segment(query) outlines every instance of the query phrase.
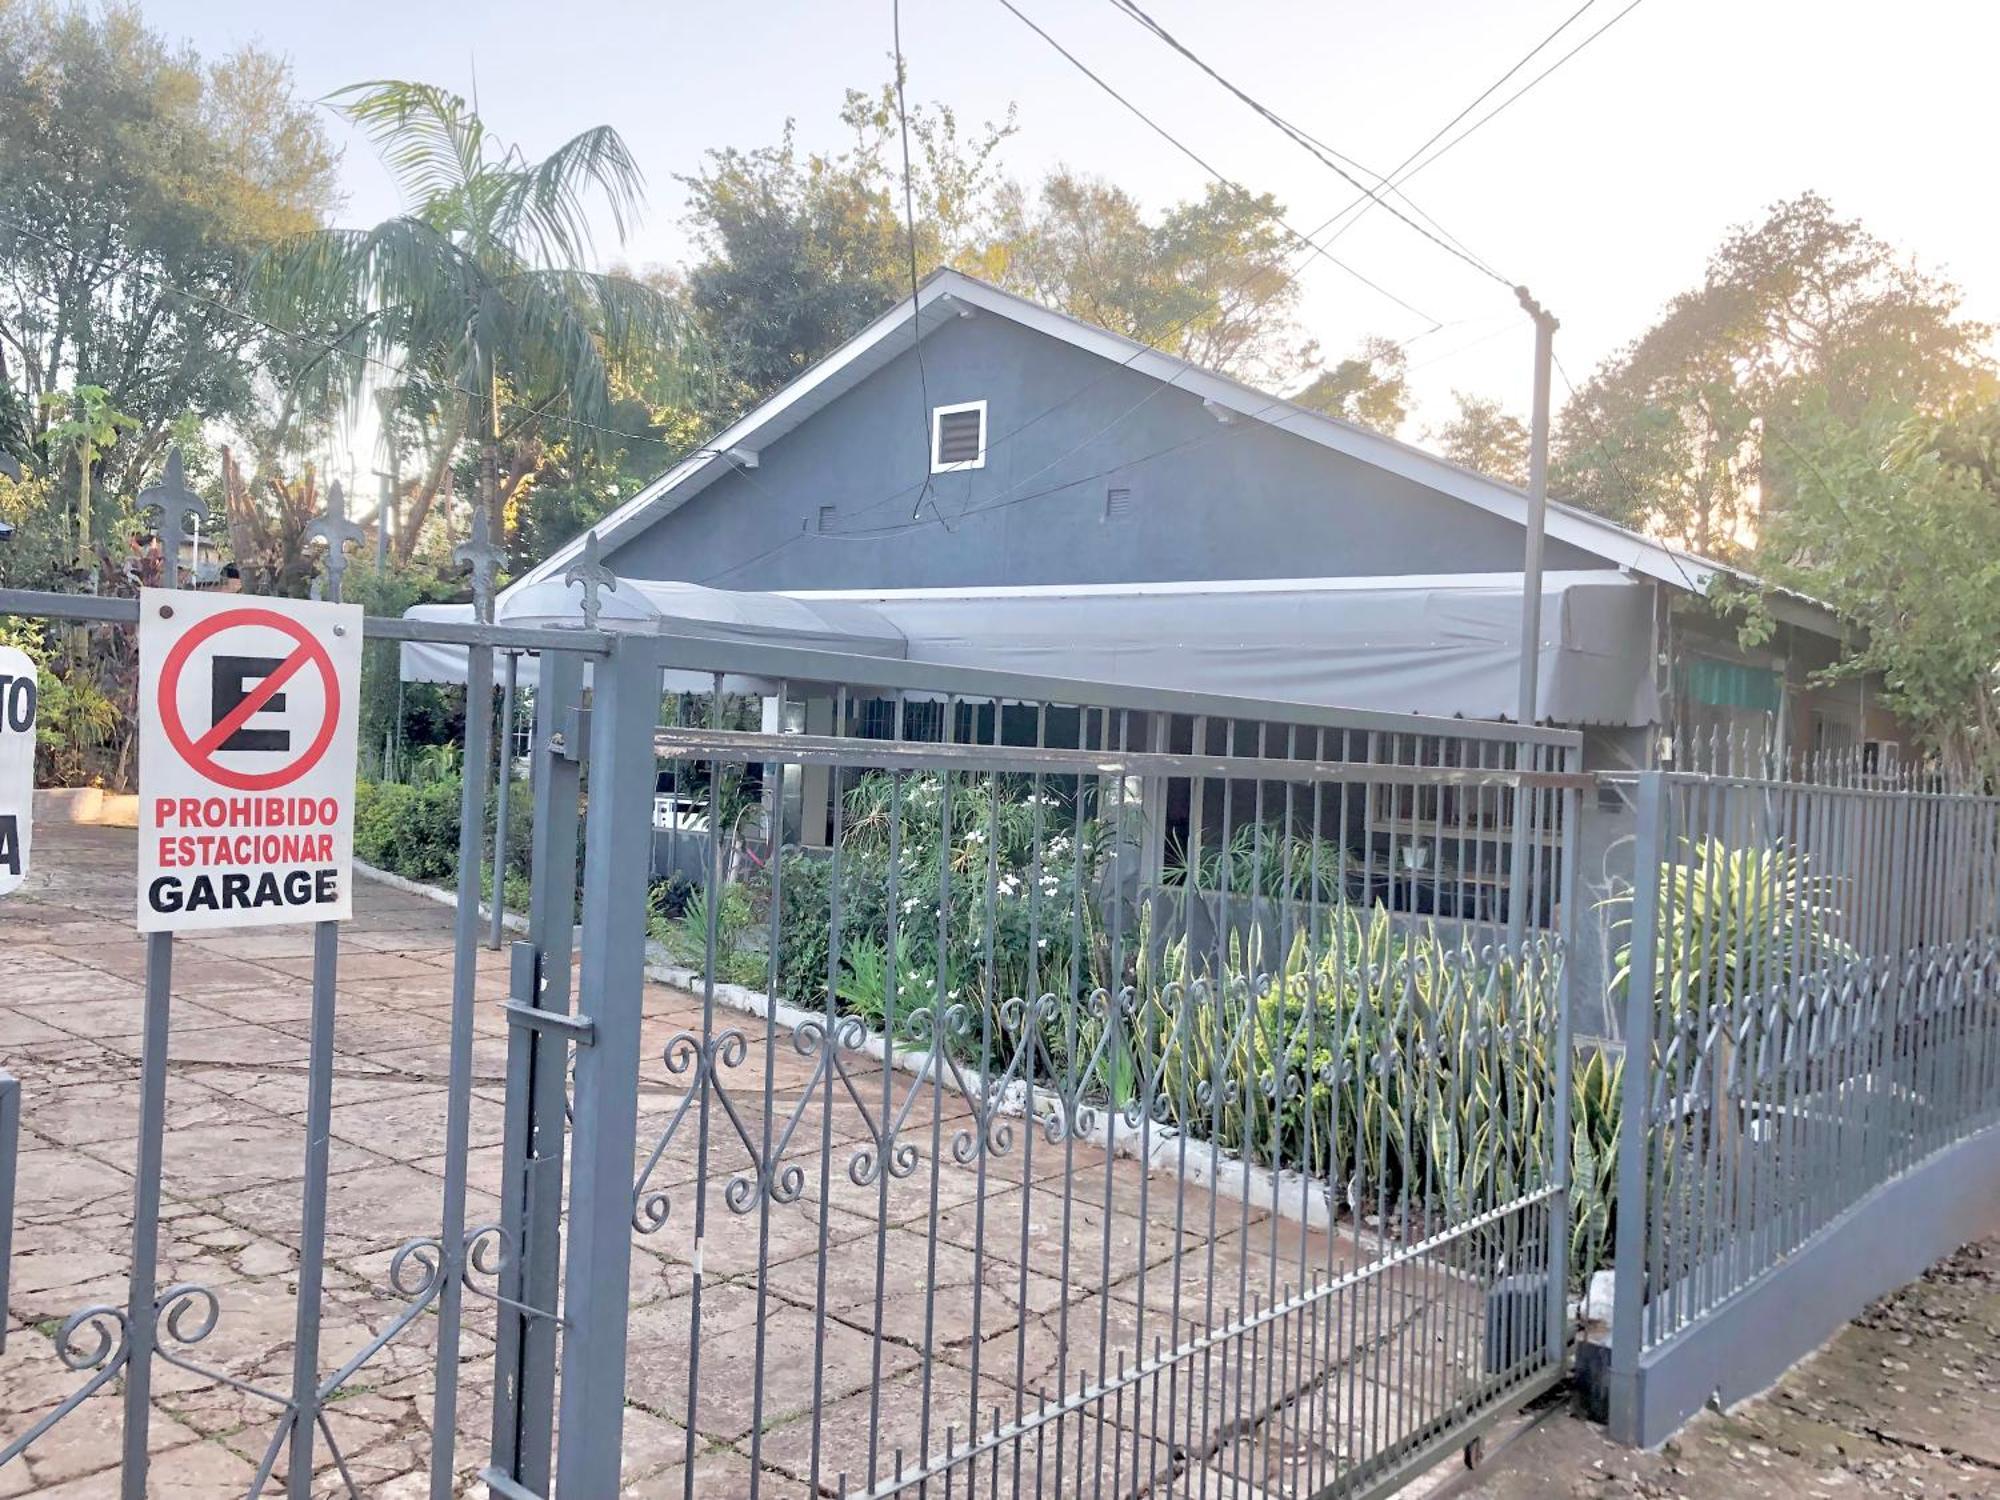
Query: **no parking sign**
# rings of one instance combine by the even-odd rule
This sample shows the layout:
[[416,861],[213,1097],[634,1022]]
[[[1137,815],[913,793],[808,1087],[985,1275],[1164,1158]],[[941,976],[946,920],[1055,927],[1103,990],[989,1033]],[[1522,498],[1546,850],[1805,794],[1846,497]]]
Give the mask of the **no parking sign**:
[[351,915],[352,833],[363,612],[359,606],[144,589],[140,606],[140,810],[137,914],[140,931],[172,931],[344,919]]

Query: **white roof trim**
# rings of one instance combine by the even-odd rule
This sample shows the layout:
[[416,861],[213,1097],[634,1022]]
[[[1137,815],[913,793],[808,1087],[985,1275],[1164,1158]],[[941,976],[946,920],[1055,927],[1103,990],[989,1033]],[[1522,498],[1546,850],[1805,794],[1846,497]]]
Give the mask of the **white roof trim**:
[[[759,449],[758,433],[796,410],[940,300],[987,311],[1187,391],[1212,407],[1251,417],[1524,526],[1529,500],[1520,490],[1368,429],[1316,413],[1105,329],[1052,310],[948,268],[927,277],[914,299],[901,300],[843,345],[644,489],[598,524],[599,544],[607,550],[684,503],[730,467],[725,455],[738,448]],[[1552,503],[1547,510],[1547,534],[1622,568],[1691,592],[1703,592],[1714,575],[1735,570],[1681,551],[1573,507]],[[507,592],[540,581],[565,569],[582,548],[579,535],[521,578]]]

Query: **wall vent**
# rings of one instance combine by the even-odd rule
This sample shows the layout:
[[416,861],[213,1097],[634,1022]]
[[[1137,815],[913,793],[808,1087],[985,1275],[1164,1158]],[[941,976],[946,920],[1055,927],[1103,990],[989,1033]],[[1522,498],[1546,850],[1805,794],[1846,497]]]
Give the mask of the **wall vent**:
[[935,407],[932,414],[932,440],[931,473],[940,473],[983,468],[986,456],[986,401],[980,401]]
[[1106,489],[1103,518],[1107,523],[1121,521],[1130,516],[1133,505],[1133,492],[1129,485],[1113,485]]
[[833,505],[820,505],[817,512],[817,531],[822,534],[832,533],[836,529],[837,515],[837,507]]

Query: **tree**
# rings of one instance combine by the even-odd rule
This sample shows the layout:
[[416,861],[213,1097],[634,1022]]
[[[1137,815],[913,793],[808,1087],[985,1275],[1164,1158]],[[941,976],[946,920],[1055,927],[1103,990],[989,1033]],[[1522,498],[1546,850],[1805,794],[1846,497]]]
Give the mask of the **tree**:
[[[2000,772],[2000,400],[1991,384],[1934,412],[1900,413],[1885,405],[1852,420],[1839,414],[1831,397],[1812,397],[1796,413],[1795,431],[1773,454],[1771,468],[1783,472],[1788,503],[1772,512],[1759,549],[1758,565],[1769,582],[1806,592],[1831,607],[1855,631],[1834,676],[1881,674],[1885,702],[1949,767],[1994,783]],[[1757,600],[1733,599],[1749,611],[1744,633],[1754,639],[1768,630],[1768,617]]]
[[1000,221],[994,238],[963,263],[1005,288],[1210,368],[1264,381],[1281,381],[1310,364],[1314,351],[1294,322],[1298,286],[1285,259],[1289,238],[1277,200],[1226,184],[1211,185],[1200,200],[1176,204],[1150,224],[1137,201],[1115,185],[1060,168],[1049,175],[1032,198],[1011,183],[1000,193]]
[[1525,488],[1529,469],[1529,433],[1523,421],[1503,410],[1497,401],[1455,390],[1456,415],[1441,426],[1427,431],[1426,439],[1440,455],[1461,467]]
[[1855,220],[1839,219],[1825,198],[1808,193],[1774,206],[1760,225],[1734,229],[1711,259],[1701,285],[1673,299],[1657,324],[1601,367],[1567,405],[1558,434],[1556,489],[1565,496],[1616,519],[1726,559],[1754,548],[1760,513],[1781,500],[1767,481],[1766,460],[1810,401],[1850,423],[1884,403],[1926,411],[1966,389],[1988,366],[1981,349],[1991,330],[1961,317],[1958,288],[1918,268]]
[[[872,94],[848,89],[839,118],[853,139],[848,151],[829,154],[800,152],[794,121],[788,119],[776,146],[710,150],[704,170],[679,179],[688,190],[688,221],[702,255],[686,276],[691,305],[728,378],[717,393],[716,417],[732,415],[788,382],[910,291],[910,247],[903,197],[894,81]],[[914,105],[909,112],[917,265],[920,275],[967,252],[989,213],[995,152],[1014,131],[1013,114],[965,139],[949,106]]]
[[229,446],[220,448],[220,486],[231,550],[249,592],[295,597],[304,596],[319,569],[319,557],[307,539],[307,528],[325,506],[314,466],[304,463],[291,478],[273,465],[246,473]]
[[[1050,306],[1204,365],[1254,379],[1282,380],[1310,365],[1316,351],[1293,321],[1298,292],[1286,256],[1290,237],[1275,199],[1221,184],[1150,219],[1130,194],[1100,180],[1057,168],[1033,192],[999,175],[996,153],[1015,129],[1014,114],[966,133],[949,107],[918,105],[909,110],[916,267],[919,275],[948,264]],[[803,152],[791,120],[775,147],[711,150],[704,171],[682,179],[689,191],[689,221],[702,255],[688,273],[689,300],[729,376],[715,417],[732,415],[797,376],[910,291],[911,236],[902,195],[901,146],[893,81],[872,94],[850,89],[840,115],[853,140],[848,150],[827,154]]]
[[101,486],[116,489],[155,461],[170,423],[189,410],[216,421],[240,417],[255,403],[254,374],[275,339],[244,313],[241,300],[254,256],[276,239],[309,228],[333,199],[335,156],[311,110],[294,99],[285,63],[252,47],[212,64],[165,43],[128,4],[93,10],[17,3],[0,7],[0,387],[19,394],[28,450],[10,449],[33,468],[48,460],[39,450],[51,415],[42,397],[93,385],[138,423],[132,441],[117,446]]
[[496,538],[507,536],[508,507],[553,425],[575,432],[609,424],[620,364],[692,348],[682,309],[674,300],[629,277],[585,269],[592,252],[589,207],[601,202],[620,236],[641,203],[642,177],[618,132],[605,125],[586,130],[537,162],[498,142],[466,100],[429,84],[380,80],[338,93],[340,111],[368,132],[405,196],[406,212],[366,230],[323,229],[291,241],[271,264],[270,294],[280,305],[339,329],[329,346],[343,357],[355,396],[371,361],[400,364],[434,420],[431,496],[462,441],[473,446],[480,494]]
[[1293,399],[1296,404],[1394,436],[1407,417],[1409,401],[1405,354],[1402,346],[1382,337],[1369,337],[1358,352],[1324,372]]
[[109,393],[101,386],[85,384],[67,392],[44,393],[40,405],[53,417],[44,433],[44,443],[53,466],[59,457],[73,461],[77,472],[77,505],[74,518],[72,558],[79,572],[88,568],[93,540],[92,475],[104,454],[118,442],[121,434],[138,426],[136,419],[112,406]]

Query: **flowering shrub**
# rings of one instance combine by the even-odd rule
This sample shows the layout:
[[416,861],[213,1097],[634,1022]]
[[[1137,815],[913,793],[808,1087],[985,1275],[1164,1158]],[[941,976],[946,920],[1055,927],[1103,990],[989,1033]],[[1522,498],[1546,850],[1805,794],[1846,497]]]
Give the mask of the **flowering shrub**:
[[[804,1007],[823,1008],[830,980],[838,994],[873,992],[855,976],[856,959],[869,976],[894,953],[898,993],[920,991],[927,1005],[941,989],[948,1004],[997,1006],[1009,997],[1088,988],[1098,978],[1100,921],[1093,891],[1105,865],[1104,829],[1088,811],[1079,819],[1075,782],[1021,777],[911,775],[898,778],[872,772],[846,794],[839,852],[791,850],[780,861],[780,986],[785,998]],[[829,969],[837,893],[841,961],[837,972]]]

